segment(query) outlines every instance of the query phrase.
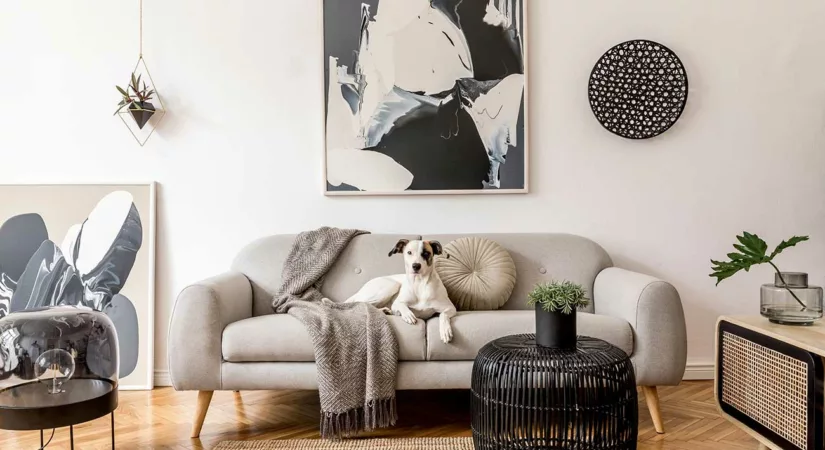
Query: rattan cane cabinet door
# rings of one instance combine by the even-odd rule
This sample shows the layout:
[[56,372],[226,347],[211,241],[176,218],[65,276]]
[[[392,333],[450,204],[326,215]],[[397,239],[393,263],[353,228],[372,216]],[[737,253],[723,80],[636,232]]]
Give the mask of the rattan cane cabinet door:
[[823,365],[821,357],[779,340],[722,320],[719,325],[717,340],[717,401],[724,412],[783,449],[806,450],[823,449]]

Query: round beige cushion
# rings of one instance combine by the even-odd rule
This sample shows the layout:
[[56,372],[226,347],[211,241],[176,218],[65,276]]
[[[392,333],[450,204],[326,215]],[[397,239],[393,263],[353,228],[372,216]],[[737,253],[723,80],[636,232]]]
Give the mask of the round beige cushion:
[[492,310],[499,309],[508,301],[516,283],[516,270],[514,261],[508,252],[497,243],[488,239],[476,237],[455,239],[444,247],[444,255],[438,259],[436,269],[446,288],[450,299],[458,310]]

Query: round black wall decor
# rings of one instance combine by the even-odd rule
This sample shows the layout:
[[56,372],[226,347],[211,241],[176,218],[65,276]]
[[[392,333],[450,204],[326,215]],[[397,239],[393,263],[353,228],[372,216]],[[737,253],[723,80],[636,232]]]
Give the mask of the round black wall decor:
[[688,80],[686,71],[680,59],[666,46],[649,40],[632,40],[617,45],[606,52],[595,65],[590,76],[588,89],[591,108],[598,121],[608,130],[620,136],[631,139],[645,139],[654,137],[668,130],[680,117],[685,107],[688,95]]

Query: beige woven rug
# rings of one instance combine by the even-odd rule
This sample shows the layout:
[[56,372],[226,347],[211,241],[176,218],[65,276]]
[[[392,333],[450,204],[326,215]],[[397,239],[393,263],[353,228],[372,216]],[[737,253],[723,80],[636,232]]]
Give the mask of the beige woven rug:
[[243,441],[226,441],[219,444],[214,450],[370,450],[374,449],[393,450],[473,450],[473,442],[471,437],[457,437],[455,438],[415,438],[393,439],[349,439],[334,441],[313,439],[295,440]]

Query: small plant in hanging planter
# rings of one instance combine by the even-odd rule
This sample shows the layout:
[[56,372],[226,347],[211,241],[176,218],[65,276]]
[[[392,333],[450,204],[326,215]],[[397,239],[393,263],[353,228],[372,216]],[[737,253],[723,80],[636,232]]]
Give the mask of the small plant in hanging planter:
[[155,89],[149,89],[144,81],[141,87],[141,75],[136,75],[132,73],[130,82],[125,89],[115,86],[122,97],[115,114],[119,114],[124,107],[128,109],[140,129],[142,129],[151,118],[155,111],[155,107],[150,101],[155,93]]
[[587,306],[589,302],[586,291],[581,285],[568,281],[555,281],[548,283],[539,283],[528,295],[528,305],[535,306],[536,314],[536,341],[539,346],[565,349],[574,348],[576,344],[576,312],[578,308]]

